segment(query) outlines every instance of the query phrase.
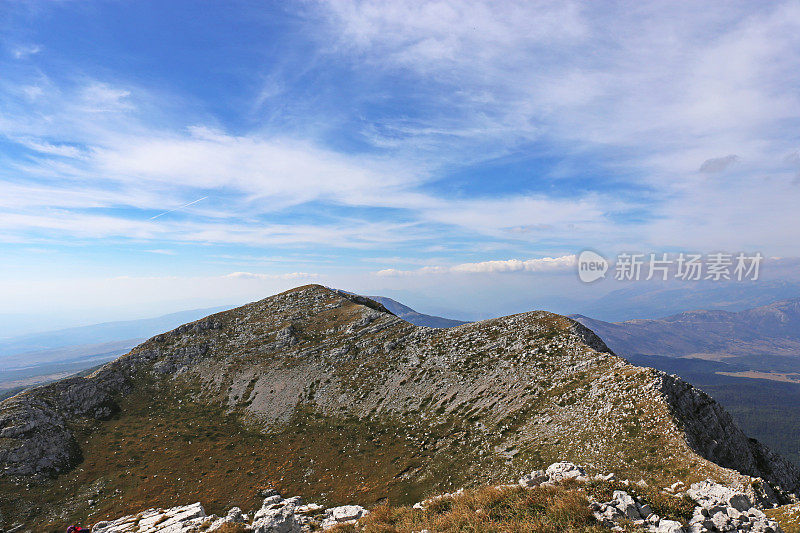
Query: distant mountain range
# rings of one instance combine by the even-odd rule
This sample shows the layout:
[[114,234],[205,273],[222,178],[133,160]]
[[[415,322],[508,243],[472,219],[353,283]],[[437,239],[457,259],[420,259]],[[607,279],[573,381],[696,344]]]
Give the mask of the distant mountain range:
[[611,322],[624,321],[634,318],[654,318],[681,313],[691,309],[712,309],[736,312],[770,304],[772,302],[792,298],[800,298],[800,283],[794,281],[776,280],[761,280],[752,283],[733,282],[714,282],[702,281],[696,282],[674,281],[661,283],[655,281],[638,283],[634,282],[628,286],[611,292],[597,299],[583,302],[572,302],[572,310],[583,315]]
[[0,365],[9,356],[27,352],[42,351],[71,346],[100,344],[110,342],[118,342],[125,339],[135,339],[148,338],[156,334],[173,328],[179,325],[225,309],[229,310],[230,306],[181,311],[152,318],[133,320],[109,322],[23,335],[5,339],[0,339]]
[[0,340],[0,399],[25,388],[68,376],[114,359],[153,335],[172,329],[185,322],[194,320],[229,307],[217,307],[183,311],[146,319],[110,322],[24,335]]
[[753,370],[767,372],[800,372],[800,297],[737,312],[714,310],[701,310],[684,312],[659,319],[642,319],[611,323],[579,315],[571,316],[597,333],[616,353],[624,355],[636,354],[699,358],[743,365]]
[[388,297],[376,296],[370,296],[368,297],[382,304],[388,310],[400,318],[415,325],[437,328],[447,328],[457,326],[468,322],[458,320],[445,318],[437,316],[422,314],[407,306]]

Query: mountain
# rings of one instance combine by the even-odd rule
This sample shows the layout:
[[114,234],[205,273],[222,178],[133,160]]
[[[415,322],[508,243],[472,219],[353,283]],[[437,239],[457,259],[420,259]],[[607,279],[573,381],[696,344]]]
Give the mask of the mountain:
[[737,312],[714,310],[703,310],[684,312],[659,319],[642,319],[613,323],[606,322],[579,315],[571,316],[597,333],[615,353],[657,355],[673,357],[695,357],[744,364],[759,370],[778,370],[788,372],[800,372],[800,297]]
[[710,309],[736,312],[768,304],[777,300],[800,297],[800,282],[788,280],[768,280],[764,279],[753,283],[744,283],[733,281],[699,281],[695,282],[674,280],[667,282],[653,281],[632,283],[628,286],[611,292],[595,300],[574,304],[572,310],[584,315],[611,322],[624,321],[635,317],[646,318],[655,318],[680,313],[688,309]]
[[401,320],[377,301],[311,284],[196,321],[154,337],[89,376],[66,379],[24,392],[0,403],[0,507],[5,525],[19,524],[37,531],[57,531],[68,522],[107,519],[153,507],[168,507],[200,500],[213,513],[236,505],[248,510],[260,505],[259,488],[273,488],[285,494],[301,494],[324,503],[412,503],[430,495],[479,484],[504,481],[562,459],[582,464],[592,473],[610,471],[660,487],[709,479],[735,484],[770,502],[800,487],[800,470],[747,436],[713,399],[680,379],[652,369],[636,367],[614,355],[594,333],[567,317],[536,311],[443,329],[422,328]]
[[458,320],[445,318],[437,316],[422,314],[407,306],[388,297],[376,296],[369,296],[369,298],[381,304],[388,310],[400,318],[415,325],[436,328],[447,328],[457,326],[468,322]]
[[[228,307],[184,311],[148,319],[106,323],[27,335],[0,340],[0,399],[29,387],[62,378],[111,360],[127,352],[150,336]],[[415,325],[439,328],[456,326],[467,322],[422,314],[390,298],[377,296],[370,298],[381,303],[397,316]],[[88,340],[103,342],[81,343]],[[129,335],[139,335],[133,339]]]

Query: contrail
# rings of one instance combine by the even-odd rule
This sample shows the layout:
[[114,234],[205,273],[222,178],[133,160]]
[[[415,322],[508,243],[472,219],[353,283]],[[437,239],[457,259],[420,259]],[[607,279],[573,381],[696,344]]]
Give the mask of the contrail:
[[209,197],[206,196],[176,208],[159,214],[152,217],[147,220],[153,220],[167,214],[180,210],[197,203]]

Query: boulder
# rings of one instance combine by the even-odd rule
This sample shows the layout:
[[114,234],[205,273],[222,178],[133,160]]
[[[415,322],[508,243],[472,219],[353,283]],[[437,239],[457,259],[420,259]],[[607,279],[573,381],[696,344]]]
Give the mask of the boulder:
[[684,533],[684,529],[681,523],[676,521],[670,520],[660,520],[660,521],[656,530],[657,533]]
[[637,502],[627,492],[616,490],[618,491],[614,491],[613,500],[613,506],[617,509],[629,520],[637,520],[643,518],[638,509]]
[[558,462],[550,465],[545,472],[550,482],[557,482],[569,479],[585,476],[585,471],[579,466],[569,462]]
[[296,508],[301,504],[301,500],[297,498],[284,499],[278,495],[274,495],[265,499],[260,509],[255,513],[251,527],[254,533],[300,533],[301,529],[301,525],[295,514]]
[[349,523],[353,523],[370,512],[358,505],[347,505],[329,509],[325,512],[326,516],[322,523],[322,529],[329,529],[338,524]]
[[530,488],[535,487],[549,480],[548,475],[542,470],[537,470],[531,473],[523,475],[518,481],[519,485],[525,488]]
[[690,489],[686,492],[688,496],[703,507],[711,507],[715,506],[732,507],[741,512],[746,511],[751,508],[753,504],[745,493],[737,491],[714,482],[707,480],[702,482],[692,484]]

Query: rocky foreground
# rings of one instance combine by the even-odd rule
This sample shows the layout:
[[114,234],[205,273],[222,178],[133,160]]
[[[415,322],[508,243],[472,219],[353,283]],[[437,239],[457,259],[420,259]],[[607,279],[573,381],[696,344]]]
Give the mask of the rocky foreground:
[[[607,483],[615,481],[614,474],[587,476],[583,468],[568,462],[559,462],[521,477],[517,484],[496,486],[500,490],[510,490],[520,487],[529,490],[568,484],[571,489],[585,494],[587,505],[599,525],[613,531],[633,530],[657,533],[697,533],[730,532],[779,533],[783,531],[776,522],[768,518],[749,493],[708,481],[696,483],[687,488],[678,483],[671,487],[661,489],[663,494],[676,500],[691,500],[695,506],[691,519],[681,521],[659,516],[646,500],[633,494],[637,486],[641,487],[644,482],[634,483],[624,480],[619,484],[630,487],[634,490],[614,490],[612,499],[604,502],[595,501],[588,486],[593,483]],[[294,533],[322,531],[346,524],[352,524],[355,530],[363,529],[359,521],[370,513],[358,504],[328,508],[320,505],[304,503],[300,497],[285,498],[269,490],[260,508],[250,515],[235,506],[224,516],[207,515],[200,503],[163,510],[153,509],[111,521],[98,522],[92,529],[92,533],[189,533],[225,531],[264,533]],[[465,491],[433,497],[412,506],[419,512],[425,512],[430,507],[445,500],[459,498]]]

